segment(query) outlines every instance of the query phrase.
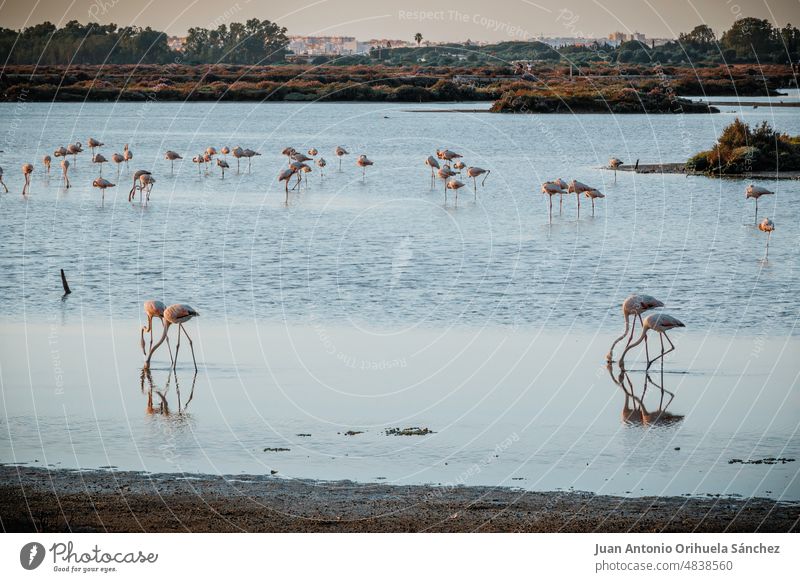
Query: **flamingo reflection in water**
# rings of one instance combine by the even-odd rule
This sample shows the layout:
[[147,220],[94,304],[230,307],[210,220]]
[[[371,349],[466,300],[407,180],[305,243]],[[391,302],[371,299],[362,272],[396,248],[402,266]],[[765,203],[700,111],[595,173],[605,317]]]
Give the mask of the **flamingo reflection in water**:
[[[177,373],[170,369],[163,391],[158,390],[154,384],[151,372],[149,368],[145,367],[141,370],[140,377],[140,386],[142,393],[147,393],[146,413],[150,415],[159,414],[167,417],[173,414],[181,416],[187,413],[187,409],[194,396],[196,381],[198,373],[194,372],[192,379],[191,388],[187,399],[185,403],[182,402],[182,395],[179,384]],[[167,398],[173,373],[175,377],[175,387],[177,402],[177,411],[172,412]],[[156,406],[153,401],[153,392],[158,396],[159,401]],[[147,388],[145,388],[145,379],[147,382]]]
[[[621,369],[618,376],[614,376],[612,364],[608,363],[606,367],[613,382],[624,391],[625,398],[621,416],[623,424],[646,426],[664,426],[678,423],[684,419],[684,415],[673,414],[667,410],[675,397],[674,393],[664,388],[663,367],[662,365],[660,383],[655,382],[650,374],[646,372],[644,385],[641,396],[637,396],[634,386],[629,374],[625,370]],[[660,395],[658,407],[652,411],[648,410],[644,402],[649,383],[659,390]],[[665,395],[669,395],[668,401],[664,402]]]

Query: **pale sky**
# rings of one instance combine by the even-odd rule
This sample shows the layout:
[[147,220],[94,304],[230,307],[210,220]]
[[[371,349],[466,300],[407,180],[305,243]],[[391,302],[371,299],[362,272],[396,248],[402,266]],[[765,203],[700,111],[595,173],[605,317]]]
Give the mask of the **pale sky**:
[[106,24],[150,26],[173,35],[183,35],[192,26],[212,27],[253,18],[268,19],[288,28],[289,34],[354,36],[361,40],[380,38],[411,40],[415,32],[421,32],[425,39],[436,41],[455,41],[469,39],[476,41],[524,40],[541,35],[603,37],[614,31],[645,33],[649,37],[674,37],[700,23],[707,23],[719,34],[730,26],[736,18],[751,16],[767,19],[781,27],[789,22],[800,26],[800,0],[459,0],[450,4],[425,0],[297,0],[280,2],[268,0],[0,0],[0,25],[16,29],[48,20],[60,26],[72,19],[85,23],[91,20]]

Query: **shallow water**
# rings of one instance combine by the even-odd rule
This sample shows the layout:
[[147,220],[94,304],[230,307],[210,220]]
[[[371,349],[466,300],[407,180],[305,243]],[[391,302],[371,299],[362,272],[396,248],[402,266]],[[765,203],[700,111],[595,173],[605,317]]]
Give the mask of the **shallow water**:
[[[3,407],[0,460],[165,470],[168,456],[160,451],[168,430],[178,469],[229,472],[275,468],[286,476],[519,485],[531,489],[578,488],[613,493],[741,493],[797,499],[797,465],[728,465],[729,458],[797,456],[797,355],[798,182],[767,183],[777,194],[760,200],[759,217],[770,216],[778,225],[764,262],[765,235],[753,227],[754,204],[744,199],[745,181],[618,173],[601,170],[610,155],[644,163],[681,161],[709,146],[735,113],[681,116],[513,115],[408,112],[408,104],[0,104],[0,162],[12,193],[0,195],[0,291]],[[678,425],[651,428],[621,424],[622,392],[601,366],[608,343],[621,326],[618,303],[632,290],[654,294],[688,326],[667,361],[666,388],[679,394],[668,411],[687,415]],[[136,346],[142,300],[189,301],[203,316],[188,327],[198,335],[200,372],[188,415],[145,414]],[[69,170],[74,188],[61,189],[56,164],[48,181],[41,172],[41,155],[90,135],[106,142],[105,157],[129,142],[136,161],[120,175],[107,163],[102,175],[120,183],[102,202],[90,182],[97,174],[85,152]],[[464,154],[467,163],[493,170],[475,201],[468,187],[445,207],[441,181],[432,192],[425,158],[443,145]],[[538,183],[559,176],[589,182],[607,194],[592,213],[584,200],[579,221],[572,195],[550,225]],[[280,149],[318,147],[329,164],[324,180],[314,170],[307,189],[291,194],[288,207],[276,176],[285,164]],[[201,176],[190,158],[208,145],[259,149],[250,173],[219,175]],[[800,118],[789,108],[761,108],[741,114],[751,123],[766,119],[781,131],[800,135]],[[157,180],[149,206],[126,202],[131,172],[137,168],[152,169]],[[437,432],[423,437],[388,437],[383,429],[421,424]],[[31,196],[22,199],[19,166],[28,160],[36,164]],[[168,379],[164,365],[153,371],[155,409]],[[354,161],[362,151],[375,161],[364,183]],[[61,340],[57,366],[45,340],[53,325]],[[177,380],[186,395],[192,377],[183,352]],[[74,293],[62,303],[58,268],[65,268]],[[188,158],[171,173],[164,150],[174,149]],[[340,143],[350,150],[340,174],[331,149]],[[174,377],[165,397],[172,412],[177,407]],[[492,462],[490,451],[516,434],[516,439]],[[64,391],[55,398],[57,369],[64,371]],[[742,367],[752,352],[762,372]],[[640,371],[630,377],[640,393],[645,379]],[[335,434],[351,429],[366,430],[353,438]],[[291,452],[263,453],[272,446],[287,446]],[[454,105],[426,104],[412,109],[440,109]]]

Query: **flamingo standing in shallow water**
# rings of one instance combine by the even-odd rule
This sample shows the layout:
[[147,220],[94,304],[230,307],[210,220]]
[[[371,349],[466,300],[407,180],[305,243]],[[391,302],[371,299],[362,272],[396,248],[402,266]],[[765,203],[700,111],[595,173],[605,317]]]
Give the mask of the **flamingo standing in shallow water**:
[[[641,324],[642,320],[641,314],[652,309],[665,306],[662,302],[651,296],[643,294],[632,294],[623,301],[622,307],[622,311],[625,321],[625,328],[622,335],[614,341],[606,357],[607,362],[613,362],[613,350],[617,343],[624,339],[628,333],[630,326],[630,335],[626,344],[626,349],[633,338],[637,316]],[[633,320],[632,327],[630,321],[632,315]]]
[[552,196],[557,195],[563,195],[563,190],[557,183],[553,182],[546,182],[542,184],[541,189],[542,193],[548,196],[549,208],[549,222],[552,223]]
[[229,168],[229,165],[226,160],[218,158],[216,158],[216,163],[221,169],[222,175],[222,179],[224,179],[225,170]]
[[126,164],[126,170],[128,167],[128,163],[133,159],[133,155],[131,150],[129,148],[128,144],[125,144],[123,150],[123,157]]
[[617,170],[624,162],[619,159],[615,157],[614,157],[609,160],[609,167],[613,169],[614,173],[615,182],[616,184],[617,174]]
[[45,155],[43,158],[43,164],[45,168],[46,174],[48,174],[49,176],[52,158],[48,155]]
[[771,195],[775,193],[763,187],[750,184],[746,189],[746,199],[752,198],[755,199],[755,211],[754,224],[758,223],[757,219],[758,215],[758,201],[761,196],[766,195]]
[[321,180],[324,179],[324,168],[325,168],[327,164],[326,160],[322,157],[321,157],[314,163],[320,168],[320,172]]
[[63,146],[60,147],[54,151],[54,157],[66,157],[68,154],[68,150]]
[[433,156],[427,156],[429,157],[425,160],[425,164],[430,167],[431,171],[431,190],[433,190],[435,185],[435,172],[441,167],[437,159]]
[[244,151],[241,147],[237,146],[232,150],[232,154],[237,161],[237,175],[240,171],[240,158],[245,156],[244,155]]
[[591,189],[584,192],[586,197],[591,199],[592,207],[592,216],[594,216],[595,206],[595,199],[604,198],[606,196],[596,189]]
[[223,146],[220,151],[222,153],[225,160],[227,159],[227,156],[230,152],[230,148],[227,146]]
[[[646,356],[648,360],[647,369],[658,359],[662,359],[662,364],[665,355],[675,350],[675,347],[667,335],[667,331],[678,328],[685,327],[683,323],[673,316],[663,313],[657,313],[646,316],[643,321],[643,330],[641,335],[638,340],[633,343],[629,344],[622,354],[619,363],[621,369],[624,369],[624,358],[628,351],[645,341]],[[647,344],[647,332],[651,330],[659,333],[661,344],[661,354],[652,360],[649,359],[649,354]],[[664,342],[665,337],[671,348],[665,351]]]
[[30,183],[31,179],[30,178],[31,173],[33,172],[34,167],[31,163],[27,163],[22,165],[22,170],[24,177],[24,184],[22,192],[23,196],[29,193]]
[[339,159],[339,172],[341,172],[341,168],[342,158],[344,155],[348,155],[349,153],[346,149],[341,146],[337,146],[335,149],[335,154]]
[[576,180],[572,180],[568,186],[568,193],[572,193],[576,194],[577,202],[577,218],[580,218],[580,197],[583,193],[593,189],[587,185]]
[[477,198],[477,177],[484,175],[482,182],[482,188],[485,183],[485,181],[488,177],[490,170],[485,170],[479,167],[469,167],[466,171],[468,177],[472,177],[473,181],[475,201]]
[[129,192],[129,203],[135,197],[135,193],[138,188],[141,194],[143,184],[141,181],[142,176],[152,174],[149,171],[140,169],[135,172],[133,176],[133,181],[131,190]]
[[93,155],[92,162],[96,164],[100,164],[100,168],[99,175],[102,176],[102,172],[103,164],[107,162],[108,161],[102,154],[98,153],[98,154]]
[[775,228],[773,221],[768,218],[764,218],[761,223],[759,223],[758,227],[762,232],[766,232],[768,235],[766,246],[766,250],[764,259],[765,261],[768,259],[769,241],[770,243],[771,234]]
[[248,173],[250,173],[251,169],[251,161],[253,157],[262,155],[260,153],[251,149],[245,149],[243,152],[243,156],[247,158],[248,160]]
[[178,160],[183,158],[177,153],[171,150],[168,150],[165,154],[165,159],[171,161],[171,173],[174,173],[174,160]]
[[70,144],[67,148],[67,153],[73,156],[73,163],[76,163],[77,154],[83,152],[82,146],[80,142],[76,142],[75,144]]
[[104,145],[104,143],[100,142],[94,138],[90,137],[87,142],[88,148],[89,146],[91,150],[93,155],[95,154],[95,149],[100,147]]
[[[149,332],[150,336],[149,348],[152,349],[153,343],[153,337],[152,322],[154,318],[160,319],[163,329],[164,325],[164,312],[166,307],[163,302],[155,300],[148,300],[144,302],[143,307],[147,320],[147,325],[141,326],[141,347],[144,355],[146,356],[144,334]],[[166,338],[168,348],[170,355],[170,359],[172,362],[172,356],[168,338]]]
[[68,176],[68,172],[70,163],[67,159],[63,159],[60,164],[62,169],[62,174],[63,180],[65,184],[65,188],[70,188],[71,186]]
[[145,363],[145,368],[149,368],[150,363],[152,356],[161,344],[166,340],[170,326],[173,325],[178,325],[178,338],[173,362],[173,370],[176,367],[180,344],[181,331],[189,341],[195,369],[197,371],[196,359],[194,354],[192,341],[183,324],[200,314],[190,306],[185,304],[174,304],[167,307],[163,313],[164,330],[161,338],[150,350]]
[[92,186],[101,189],[103,204],[104,202],[104,195],[107,188],[113,187],[116,185],[103,178],[98,178],[93,181]]
[[464,183],[456,179],[453,179],[446,182],[445,198],[447,189],[454,190],[455,194],[455,206],[457,206],[458,196],[458,190],[464,186]]
[[362,154],[359,157],[356,162],[358,166],[362,168],[362,181],[365,181],[366,171],[366,167],[373,165],[375,164],[372,161],[368,159],[366,155]]
[[124,156],[118,153],[114,153],[113,155],[112,153],[112,160],[116,165],[117,163],[117,179],[119,179],[120,173],[120,168],[121,168],[120,164],[124,162],[125,160]]
[[284,180],[285,184],[285,189],[286,195],[285,202],[288,206],[288,197],[289,195],[288,184],[292,176],[294,175],[295,171],[292,167],[285,169],[279,174],[279,182]]

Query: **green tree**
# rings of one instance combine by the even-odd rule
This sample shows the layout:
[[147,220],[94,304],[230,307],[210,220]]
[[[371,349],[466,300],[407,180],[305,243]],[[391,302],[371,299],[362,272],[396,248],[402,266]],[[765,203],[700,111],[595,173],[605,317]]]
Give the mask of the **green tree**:
[[777,36],[775,30],[769,21],[755,18],[747,17],[736,21],[731,28],[722,35],[721,43],[724,47],[735,51],[738,58],[755,57],[761,60],[780,48],[777,42]]
[[706,25],[698,25],[690,33],[681,33],[679,36],[679,41],[681,44],[694,46],[700,49],[707,50],[713,47],[716,42],[716,36],[712,29]]
[[414,40],[416,41],[418,47],[419,47],[423,39],[423,35],[421,33],[417,32],[414,36]]

